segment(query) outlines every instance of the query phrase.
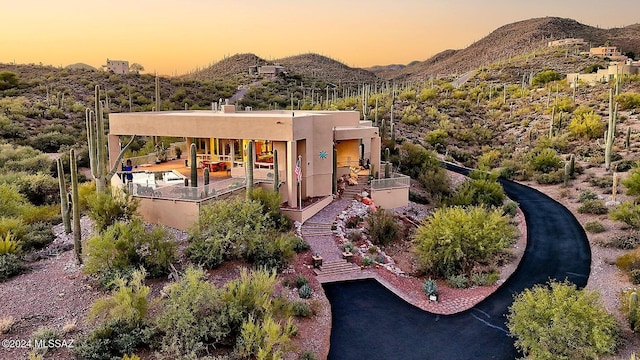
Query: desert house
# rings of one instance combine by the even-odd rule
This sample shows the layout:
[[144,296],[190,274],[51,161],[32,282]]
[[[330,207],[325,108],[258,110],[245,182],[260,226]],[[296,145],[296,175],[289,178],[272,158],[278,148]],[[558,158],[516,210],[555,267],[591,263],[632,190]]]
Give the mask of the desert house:
[[[283,202],[290,211],[285,213],[294,219],[303,222],[333,200],[336,179],[356,170],[376,174],[381,168],[381,141],[378,128],[372,125],[370,121],[360,121],[358,111],[294,111],[286,110],[237,112],[234,105],[224,105],[217,109],[212,110],[114,113],[109,115],[110,133],[109,137],[110,161],[116,159],[121,146],[120,137],[129,135],[182,137],[186,139],[186,149],[190,149],[190,144],[196,144],[198,167],[211,166],[212,171],[224,171],[228,185],[195,189],[185,188],[184,184],[175,184],[170,192],[165,188],[145,193],[133,191],[134,195],[142,197],[141,212],[146,221],[164,224],[183,229],[197,219],[199,205],[214,200],[211,194],[221,194],[228,188],[237,188],[246,184],[246,168],[250,156],[253,161],[253,174],[256,181],[272,188],[275,177],[274,150],[278,155],[278,180]],[[388,209],[408,204],[408,178],[394,173],[389,179],[372,180],[371,196],[375,204]],[[315,209],[301,209],[300,199],[321,199]],[[248,153],[250,140],[255,143],[255,151]],[[334,174],[334,147],[336,165]],[[180,214],[180,219],[176,219],[176,214]],[[295,171],[298,164],[300,172]],[[135,185],[141,189],[145,186]]]
[[130,70],[129,67],[129,63],[128,61],[120,60],[111,60],[107,58],[106,65],[106,70],[115,74],[129,74]]

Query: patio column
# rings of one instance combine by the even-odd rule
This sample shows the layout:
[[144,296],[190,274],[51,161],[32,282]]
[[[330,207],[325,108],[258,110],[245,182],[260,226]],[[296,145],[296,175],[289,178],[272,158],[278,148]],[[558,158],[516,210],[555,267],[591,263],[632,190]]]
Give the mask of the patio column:
[[[382,171],[380,162],[381,160],[381,141],[380,137],[376,136],[376,137],[371,138],[371,156],[370,154],[371,165],[374,165],[375,167],[374,171],[378,172]],[[374,175],[375,177],[375,172]]]
[[108,136],[108,157],[109,169],[113,168],[115,160],[116,160],[119,154],[121,149],[121,145],[119,136],[110,134]]
[[298,197],[297,190],[297,182],[294,171],[297,159],[297,145],[296,141],[287,141],[286,156],[286,186],[288,197],[288,205],[293,208],[297,208],[297,201]]

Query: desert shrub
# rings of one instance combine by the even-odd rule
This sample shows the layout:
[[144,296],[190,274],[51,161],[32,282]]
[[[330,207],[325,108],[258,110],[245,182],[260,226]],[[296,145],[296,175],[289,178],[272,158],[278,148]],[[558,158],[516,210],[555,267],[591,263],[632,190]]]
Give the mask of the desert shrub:
[[293,249],[295,253],[302,253],[308,250],[311,248],[310,244],[303,239],[298,237],[296,237],[296,238],[293,242]]
[[309,351],[306,351],[302,353],[300,357],[300,360],[315,360],[317,359],[314,353]]
[[556,151],[550,148],[545,148],[539,151],[535,151],[530,155],[529,159],[529,163],[531,167],[534,171],[545,173],[549,173],[557,170],[561,168],[563,164],[562,159],[558,156]]
[[494,271],[486,273],[473,273],[469,280],[470,285],[481,286],[490,286],[495,284],[499,280],[500,276],[499,271]]
[[507,216],[514,217],[517,215],[518,205],[518,203],[514,201],[510,200],[504,203],[502,207],[502,213]]
[[302,301],[294,301],[289,305],[291,306],[291,310],[294,316],[299,317],[308,317],[312,315],[312,312],[310,306],[306,302]]
[[308,284],[304,284],[298,289],[298,293],[300,298],[306,299],[310,298],[312,294],[312,290],[310,286]]
[[0,184],[0,213],[4,217],[16,217],[20,216],[23,208],[27,203],[26,198],[14,187],[7,184]]
[[189,245],[186,250],[186,254],[193,262],[209,268],[216,268],[225,260],[243,258],[246,254],[247,244],[261,244],[269,232],[270,222],[262,210],[261,204],[255,201],[249,201],[239,198],[235,198],[228,201],[215,202],[202,208],[197,225],[189,231]]
[[145,318],[149,307],[149,299],[150,287],[144,285],[143,281],[146,276],[145,270],[134,272],[132,278],[128,281],[122,278],[115,279],[115,287],[111,294],[105,297],[95,300],[91,307],[88,315],[88,319],[93,320],[97,319],[108,322],[122,322],[133,325],[141,324]]
[[593,200],[587,200],[583,202],[577,209],[578,213],[597,214],[607,214],[609,210],[605,204],[603,200],[597,199]]
[[629,201],[625,201],[610,211],[609,215],[611,219],[623,222],[635,229],[640,228],[640,205],[636,204]]
[[447,144],[447,140],[449,136],[448,132],[443,129],[436,129],[431,131],[426,135],[425,140],[426,142],[436,149],[441,148],[445,148]]
[[545,69],[547,70],[542,70],[535,75],[532,79],[532,84],[535,85],[543,85],[553,81],[561,80],[562,79],[562,75],[556,71],[549,69]]
[[437,165],[437,167],[431,167],[429,166],[422,169],[417,179],[431,198],[436,200],[449,194],[450,186],[449,178],[445,169]]
[[259,202],[262,206],[263,211],[268,217],[269,221],[271,221],[274,228],[280,231],[285,231],[291,229],[291,221],[281,211],[281,205],[282,203],[280,194],[270,190],[270,191],[258,187],[253,190],[250,197],[251,199]]
[[[633,160],[625,159],[627,160],[621,160],[614,164],[615,170],[617,172],[626,172],[634,168],[634,167],[637,162]],[[627,178],[624,180],[628,180],[628,176]],[[640,180],[640,179],[636,179],[636,180]]]
[[640,245],[640,233],[636,231],[629,234],[620,234],[615,236],[609,240],[600,245],[607,247],[611,247],[624,250],[629,250],[634,249]]
[[378,210],[370,214],[366,219],[368,227],[368,233],[372,243],[380,245],[385,245],[397,239],[400,231],[399,226],[396,222],[392,212],[378,207]]
[[29,230],[29,226],[24,223],[20,218],[12,218],[0,217],[0,242],[8,237],[13,241],[20,241],[27,235]]
[[96,189],[96,184],[94,180],[90,182],[86,182],[78,184],[79,202],[80,212],[85,212],[89,210],[89,200],[95,197]]
[[362,221],[364,219],[359,215],[354,215],[349,217],[348,217],[345,222],[345,228],[350,229],[356,229]]
[[10,254],[14,254],[18,255],[22,253],[22,243],[18,240],[16,240],[12,232],[8,231],[0,240],[0,255]]
[[18,255],[10,253],[6,254],[0,255],[0,281],[4,281],[9,278],[20,273],[22,270],[22,263]]
[[243,323],[236,345],[235,352],[242,358],[254,358],[268,360],[273,360],[282,359],[288,347],[291,337],[295,336],[297,330],[289,320],[286,324],[281,324],[273,319],[269,314],[262,319],[256,319],[251,317]]
[[48,174],[38,173],[36,174],[26,174],[18,178],[14,183],[21,194],[33,205],[42,205],[59,203],[60,194],[58,180]]
[[627,189],[627,195],[640,195],[640,167],[634,166],[630,171],[626,178],[621,180],[621,182]]
[[589,179],[590,184],[599,188],[611,188],[613,184],[613,180],[612,177],[594,177]]
[[491,262],[493,258],[507,249],[517,235],[517,229],[503,216],[500,209],[491,210],[481,207],[451,207],[447,208],[439,208],[419,226],[414,237],[416,244],[416,253],[422,270],[446,277],[453,274],[465,273],[472,269],[476,264],[485,264]]
[[465,288],[467,287],[469,282],[467,277],[463,274],[458,274],[460,275],[451,275],[447,277],[447,281],[450,286],[454,288]]
[[479,172],[472,172],[470,175],[471,179],[461,184],[446,202],[448,204],[454,206],[465,206],[469,205],[478,206],[483,205],[493,207],[501,206],[505,198],[503,187],[497,181],[497,175],[489,175]]
[[400,171],[412,178],[417,179],[424,168],[437,168],[441,166],[437,158],[435,152],[426,150],[425,148],[420,145],[405,142],[402,146],[400,154]]
[[30,338],[32,344],[45,344],[45,346],[36,348],[38,352],[42,354],[46,353],[48,349],[47,345],[52,341],[59,340],[60,338],[60,333],[56,329],[44,327],[41,327],[32,334]]
[[166,298],[162,300],[161,309],[156,325],[161,335],[161,346],[165,355],[178,357],[190,354],[195,357],[204,350],[207,345],[221,340],[230,335],[229,319],[222,296],[222,291],[206,280],[204,272],[193,268],[188,268],[180,281],[166,286],[164,290]]
[[515,300],[509,309],[507,326],[511,334],[516,338],[515,345],[527,357],[538,359],[587,359],[596,359],[601,356],[614,353],[619,339],[619,330],[616,319],[604,309],[597,292],[585,290],[578,290],[576,286],[567,282],[551,282],[549,286],[537,285],[531,289],[527,289],[515,296]]
[[139,201],[128,194],[119,191],[113,194],[109,193],[95,193],[88,198],[89,211],[88,215],[95,223],[96,228],[99,232],[103,231],[118,221],[128,221],[134,218],[139,205]]
[[630,270],[629,276],[630,280],[632,283],[633,284],[640,284],[640,269],[635,269],[631,271]]
[[626,92],[619,95],[615,96],[615,101],[618,103],[620,110],[636,109],[640,107],[640,94],[634,93]]
[[121,271],[131,267],[143,266],[148,271],[150,276],[155,277],[168,273],[169,265],[176,257],[175,244],[167,230],[161,227],[155,227],[148,233],[140,220],[135,220],[128,223],[118,222],[106,229],[103,233],[95,235],[87,241],[87,254],[85,270],[91,274],[98,274],[103,276],[112,271]]
[[434,295],[438,295],[438,291],[436,281],[430,278],[423,283],[423,291],[427,296]]
[[581,113],[575,113],[569,125],[569,132],[576,137],[588,140],[597,139],[603,136],[604,132],[604,125],[601,116],[592,111],[591,112]]
[[600,222],[596,221],[588,221],[590,222],[586,222],[584,226],[585,230],[591,233],[600,233],[606,231],[605,227]]
[[28,225],[28,230],[26,234],[22,237],[22,241],[23,247],[26,251],[33,249],[39,249],[43,248],[52,242],[55,238],[55,234],[54,234],[50,224],[43,222],[36,222]]
[[303,275],[298,275],[296,278],[295,283],[296,281],[296,287],[299,288],[303,286],[304,285],[309,283],[308,279]]
[[587,201],[593,200],[597,200],[598,199],[598,195],[594,192],[591,190],[588,189],[581,191],[579,195],[579,199],[578,199],[580,203],[583,203]]
[[34,205],[27,204],[27,205],[23,207],[21,216],[20,217],[26,224],[31,224],[39,222],[43,222],[51,224],[56,224],[61,222],[62,220],[60,212],[60,206],[52,204],[53,205],[32,206]]
[[277,233],[259,238],[255,238],[247,245],[245,258],[252,263],[256,268],[261,268],[281,270],[286,267],[293,257],[295,252],[293,248],[298,238],[293,233]]
[[98,359],[103,360],[120,359],[126,354],[133,353],[137,348],[146,347],[151,343],[153,332],[148,326],[142,325],[133,325],[122,322],[115,321],[102,323],[90,331],[87,337],[79,340],[77,345],[74,349],[76,356],[81,359]]
[[621,270],[629,274],[634,270],[640,270],[640,251],[637,249],[626,253],[620,256],[616,260],[616,266]]
[[544,185],[547,184],[551,185],[552,184],[558,184],[564,182],[564,170],[560,169],[549,173],[538,173],[534,175],[534,179],[540,184]]
[[362,265],[366,267],[366,266],[370,266],[374,264],[375,261],[371,258],[367,256],[362,259]]

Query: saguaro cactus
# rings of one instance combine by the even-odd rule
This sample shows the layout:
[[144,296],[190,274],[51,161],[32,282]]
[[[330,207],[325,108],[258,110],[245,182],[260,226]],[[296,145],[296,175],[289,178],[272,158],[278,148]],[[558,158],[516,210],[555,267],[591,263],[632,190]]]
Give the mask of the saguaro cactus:
[[65,232],[67,234],[71,233],[70,209],[68,199],[65,180],[64,175],[64,171],[61,157],[56,160],[57,165],[57,169],[58,175],[59,185],[61,204],[61,213],[63,221]]
[[96,182],[96,190],[100,193],[104,193],[108,182],[116,172],[125,152],[135,139],[134,134],[129,141],[121,150],[118,156],[114,162],[114,166],[107,173],[107,145],[104,122],[104,112],[102,104],[100,101],[100,88],[96,84],[95,91],[95,110],[86,109],[86,125],[87,139],[89,150],[91,172],[92,176]]
[[630,145],[631,129],[632,128],[628,127],[625,139],[625,147],[628,151],[630,149]]
[[278,154],[276,149],[274,149],[273,152],[274,175],[273,182],[274,180],[274,192],[277,193],[279,192],[279,171],[278,158]]
[[613,91],[614,90],[610,89],[609,98],[609,115],[608,128],[605,134],[605,167],[608,172],[610,170],[611,162],[611,156],[613,143],[615,135],[616,128],[617,108],[617,104],[613,105]]
[[254,163],[253,159],[254,153],[254,143],[252,139],[248,144],[247,152],[246,175],[246,196],[249,200],[253,191],[254,173]]
[[80,216],[79,203],[78,182],[77,165],[75,153],[75,149],[71,149],[70,154],[70,165],[71,179],[72,187],[71,185],[73,222],[73,228],[74,250],[78,264],[82,264],[82,254]]
[[197,175],[197,170],[196,149],[196,145],[195,143],[191,143],[190,148],[190,169],[191,185],[192,187],[196,187],[198,186]]
[[629,296],[629,301],[628,318],[631,329],[635,332],[638,330],[637,321],[638,323],[638,296],[637,294],[634,290]]

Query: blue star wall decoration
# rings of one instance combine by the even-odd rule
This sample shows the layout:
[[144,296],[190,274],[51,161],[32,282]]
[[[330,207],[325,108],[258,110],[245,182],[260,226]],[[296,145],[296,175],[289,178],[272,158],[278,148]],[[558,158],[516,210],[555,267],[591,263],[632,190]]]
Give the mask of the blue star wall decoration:
[[327,155],[326,151],[322,150],[321,152],[320,150],[319,157],[322,159],[326,159]]

